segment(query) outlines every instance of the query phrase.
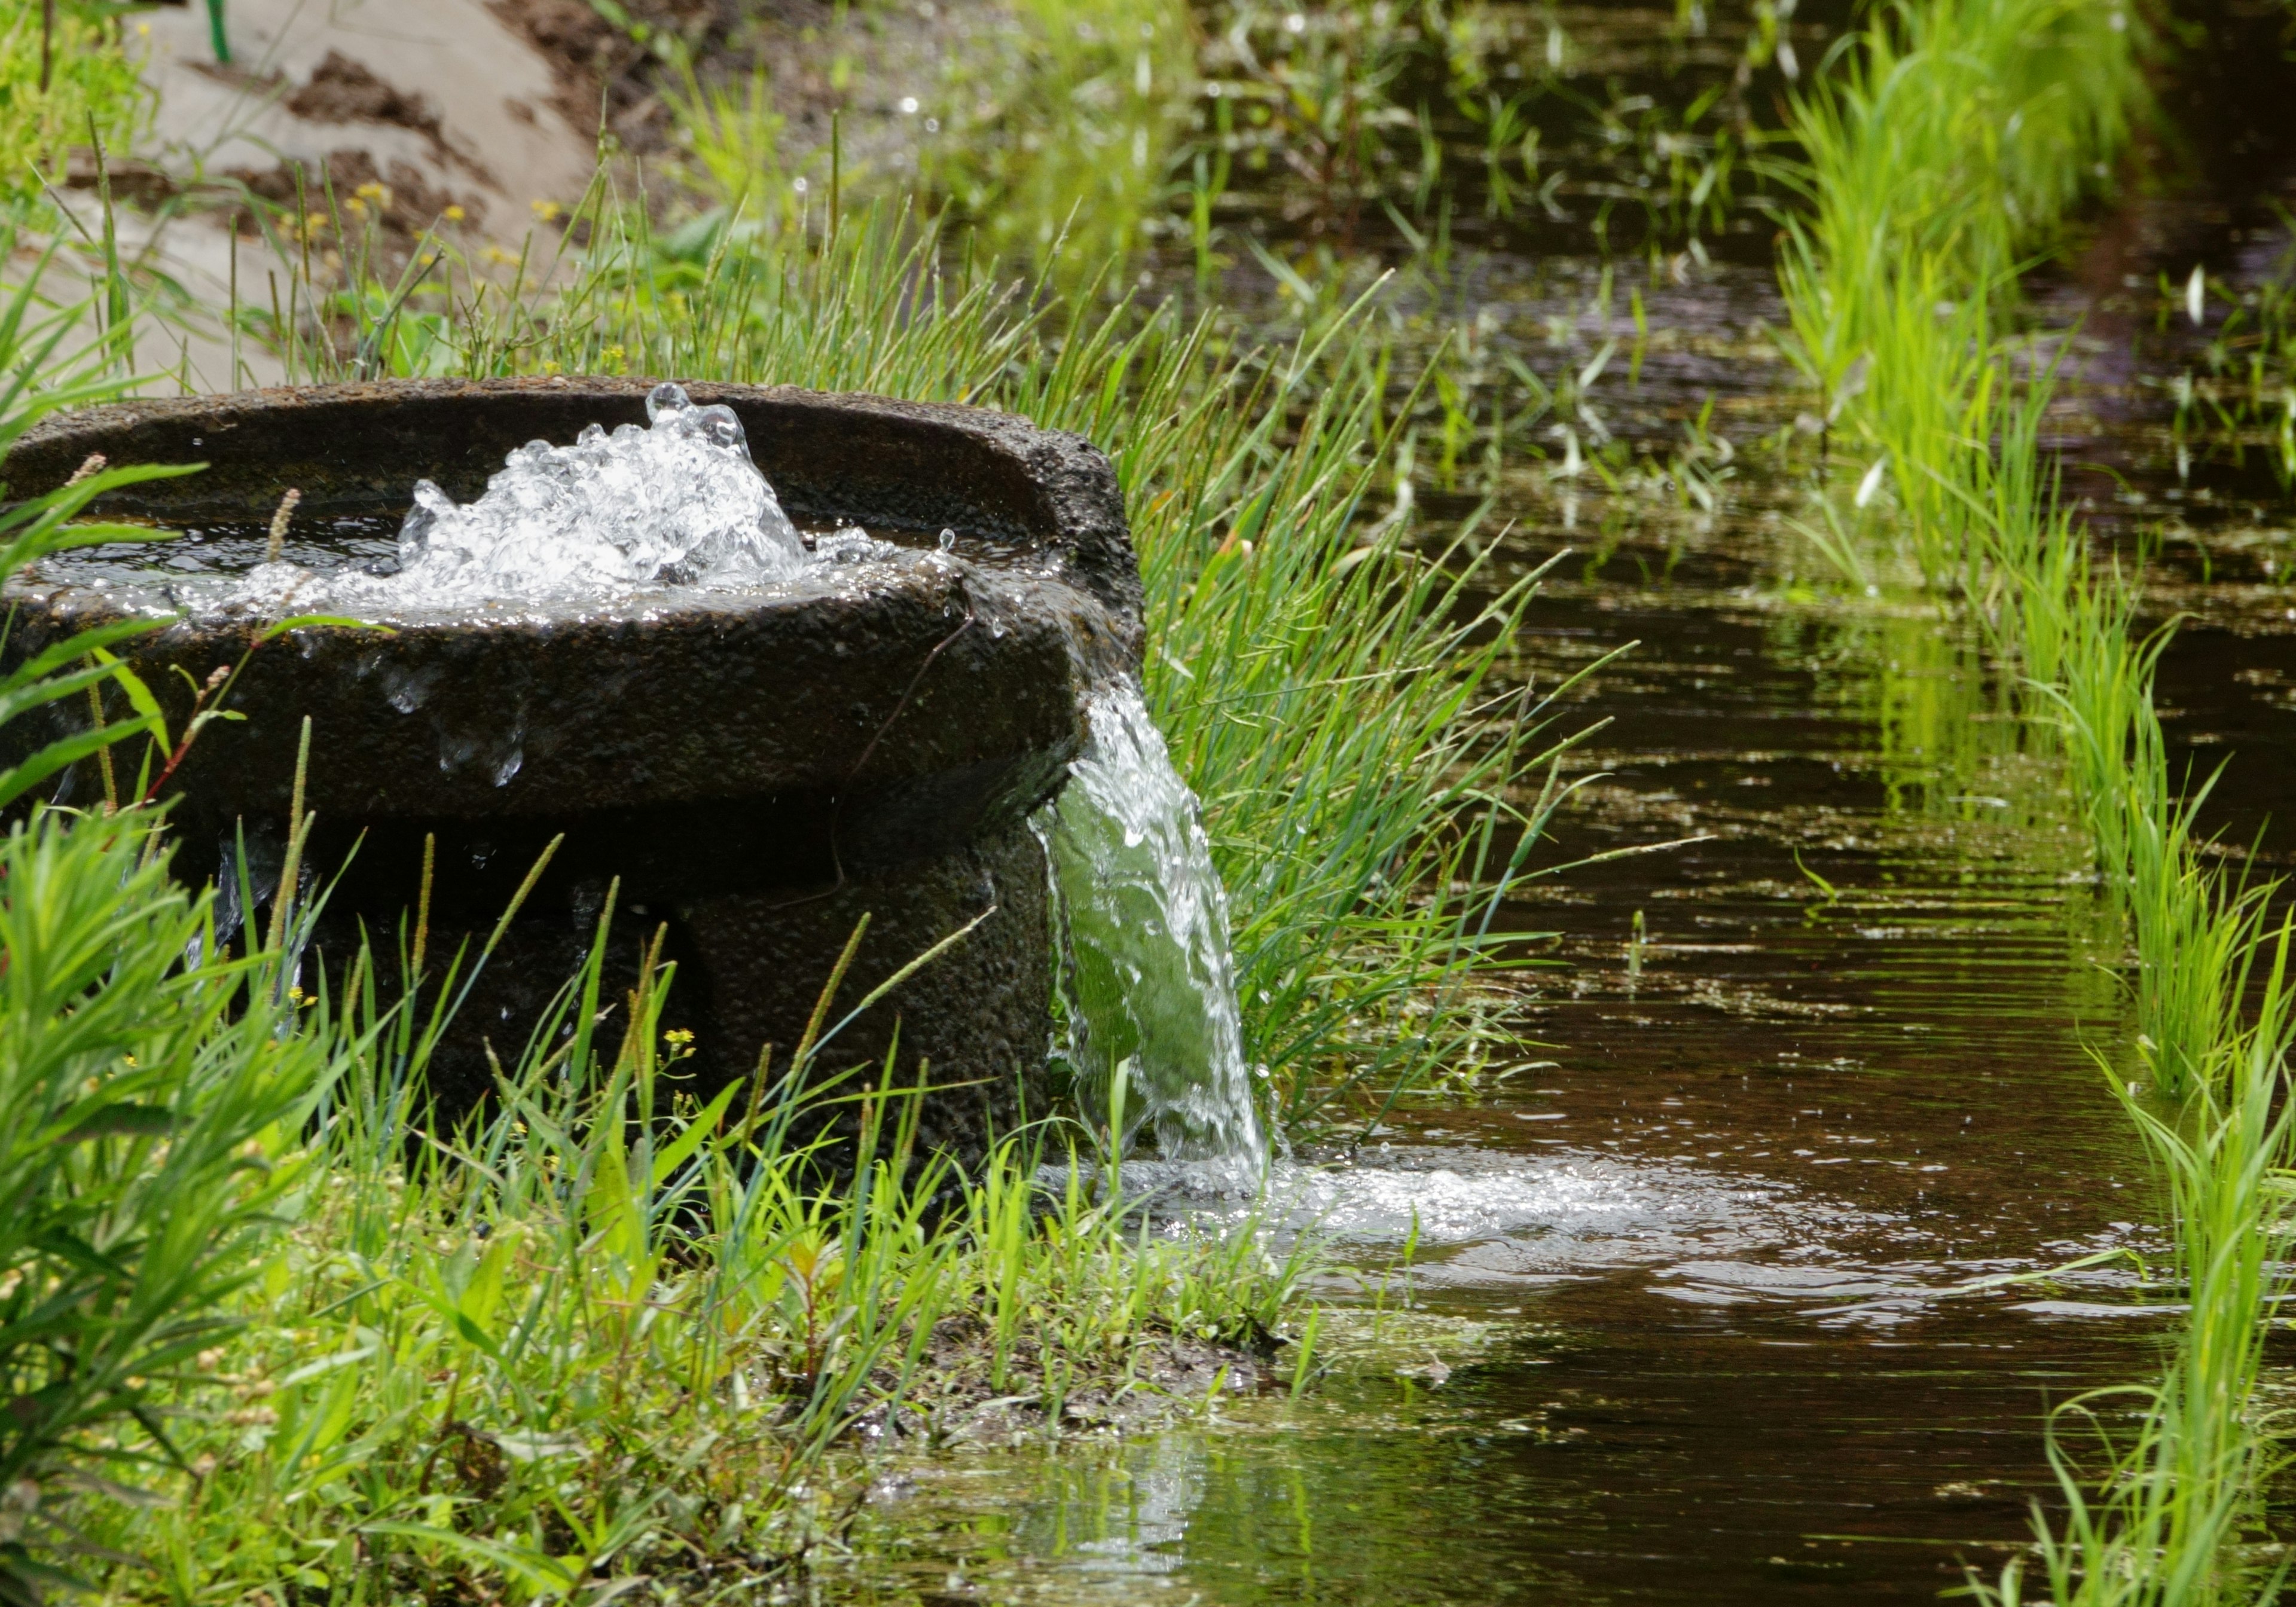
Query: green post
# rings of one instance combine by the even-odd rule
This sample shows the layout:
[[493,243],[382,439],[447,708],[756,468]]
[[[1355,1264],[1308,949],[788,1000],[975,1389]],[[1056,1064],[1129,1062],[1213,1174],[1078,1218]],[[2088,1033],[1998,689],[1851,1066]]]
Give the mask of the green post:
[[224,0],[206,0],[213,49],[217,63],[229,65],[231,59],[226,31],[224,14]]

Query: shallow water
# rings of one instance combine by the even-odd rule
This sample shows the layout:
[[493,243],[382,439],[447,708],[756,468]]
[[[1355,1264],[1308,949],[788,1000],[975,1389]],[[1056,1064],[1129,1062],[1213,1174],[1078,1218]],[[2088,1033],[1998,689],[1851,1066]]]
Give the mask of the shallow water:
[[[1484,253],[1459,273],[1479,338],[1548,373],[1632,335],[1626,288],[1643,289],[1652,337],[1635,385],[1621,356],[1591,393],[1608,430],[1666,449],[1711,397],[1711,430],[1735,443],[1718,513],[1517,463],[1497,482],[1498,579],[1570,549],[1528,618],[1517,672],[1547,686],[1630,642],[1635,652],[1566,695],[1570,720],[1611,722],[1577,758],[1585,783],[1546,849],[1554,865],[1633,845],[1681,845],[1556,873],[1508,912],[1555,963],[1523,1005],[1524,1067],[1398,1111],[1345,1168],[1278,1168],[1275,1213],[1287,1230],[1315,1223],[1333,1244],[1326,1291],[1349,1317],[1337,1369],[1308,1393],[1219,1401],[1209,1416],[1141,1439],[948,1455],[903,1468],[856,1531],[869,1577],[832,1581],[860,1600],[1364,1603],[1543,1600],[1769,1603],[1929,1597],[2005,1560],[2049,1494],[2045,1414],[2081,1390],[2148,1378],[2166,1325],[2123,1259],[2038,1283],[1967,1288],[2110,1250],[2158,1250],[2144,1163],[2095,1065],[2128,1053],[2121,945],[2096,911],[2083,856],[1984,664],[1920,609],[1826,605],[1804,583],[1824,568],[1790,529],[1798,494],[1753,448],[1796,415],[1791,377],[1759,331],[1781,316],[1761,228],[1719,230],[1704,264],[1629,265],[1602,301],[1591,177],[1544,209],[1496,219],[1461,179],[1457,236]],[[2296,593],[2284,585],[2292,500],[2259,456],[2177,462],[2163,385],[2201,339],[2160,319],[2160,280],[2180,285],[2196,258],[2238,284],[2270,272],[2290,239],[2270,207],[2296,193],[2255,30],[2277,23],[2241,12],[2181,65],[2163,100],[2185,129],[2035,296],[2041,325],[2081,328],[2061,435],[2101,533],[2128,549],[2168,513],[2152,605],[2195,614],[2162,666],[2169,729],[2202,765],[2232,758],[2212,816],[2276,865],[2296,843],[2271,815],[2296,782]],[[1685,103],[1732,58],[1671,33],[1672,6],[1555,12],[1588,54],[1584,104]],[[1269,180],[1223,204],[1271,234],[1336,238],[1297,192]],[[1382,214],[1362,209],[1349,250],[1384,250]],[[1437,516],[1464,517],[1480,490],[1422,497]],[[1805,61],[1839,18],[1799,19]]]
[[[1427,1102],[1400,1115],[1349,1171],[1278,1175],[1276,1198],[1335,1241],[1330,1294],[1347,1304],[1411,1301],[1387,1340],[1304,1398],[1225,1403],[1220,1420],[1128,1444],[955,1459],[926,1467],[873,1517],[914,1584],[956,1571],[989,1600],[1127,1600],[1404,1603],[1536,1599],[1759,1601],[1933,1594],[2026,1533],[2025,1499],[2046,1487],[2040,1419],[2050,1402],[2152,1371],[2158,1317],[2142,1315],[2125,1265],[1972,1295],[1952,1287],[2120,1245],[2153,1249],[2142,1166],[2083,1045],[2116,1045],[2126,1027],[2064,847],[1980,804],[1947,823],[1898,808],[1855,686],[1827,688],[1813,661],[1826,645],[1739,619],[1711,593],[1616,611],[1604,628],[1665,643],[1598,686],[1585,712],[1617,716],[1609,780],[1565,822],[1560,852],[1706,830],[1711,841],[1570,873],[1520,917],[1565,934],[1530,1018],[1548,1060],[1482,1095]],[[1797,870],[1795,852],[1841,894],[1829,901]]]

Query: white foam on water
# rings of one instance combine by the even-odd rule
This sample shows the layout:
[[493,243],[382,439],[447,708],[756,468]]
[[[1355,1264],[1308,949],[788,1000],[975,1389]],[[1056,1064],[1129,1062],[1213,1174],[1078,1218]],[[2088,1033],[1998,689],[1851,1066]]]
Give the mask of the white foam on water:
[[[1339,1266],[1391,1271],[1399,1250],[1412,1245],[1411,1276],[1416,1287],[1489,1290],[1646,1268],[1648,1293],[1689,1306],[1789,1308],[1819,1325],[1886,1329],[1931,1316],[1944,1302],[1986,1297],[2040,1318],[2151,1318],[2134,1263],[2120,1259],[2085,1265],[2101,1252],[2147,1245],[2146,1232],[2123,1226],[2081,1241],[2050,1242],[2016,1256],[1974,1259],[1951,1252],[1931,1226],[1891,1212],[1864,1209],[1782,1181],[1572,1149],[1523,1154],[1474,1149],[1382,1146],[1345,1165],[1138,1160],[1122,1167],[1122,1187],[1172,1234],[1253,1231],[1278,1249],[1303,1236],[1320,1242]],[[2030,1300],[2030,1286],[1997,1283],[2005,1275],[2046,1275],[2052,1288],[2069,1287],[2095,1297],[2087,1301]]]
[[285,562],[259,564],[209,603],[267,611],[402,614],[504,604],[595,604],[655,589],[747,590],[800,578],[816,562],[752,459],[738,417],[724,405],[696,406],[679,386],[664,383],[647,398],[649,425],[587,426],[570,447],[537,440],[512,452],[477,501],[459,505],[432,481],[419,480],[400,533],[398,570],[384,576],[350,569],[321,574]]
[[1582,1151],[1514,1155],[1498,1152],[1426,1150],[1379,1152],[1350,1165],[1309,1166],[1276,1159],[1250,1177],[1237,1165],[1139,1160],[1124,1166],[1123,1186],[1177,1222],[1217,1228],[1258,1224],[1282,1235],[1310,1234],[1336,1247],[1376,1250],[1413,1242],[1454,1266],[1463,1282],[1669,1261],[1676,1258],[1792,1243],[1817,1226],[1815,1218],[1854,1215],[1814,1205],[1784,1186]]

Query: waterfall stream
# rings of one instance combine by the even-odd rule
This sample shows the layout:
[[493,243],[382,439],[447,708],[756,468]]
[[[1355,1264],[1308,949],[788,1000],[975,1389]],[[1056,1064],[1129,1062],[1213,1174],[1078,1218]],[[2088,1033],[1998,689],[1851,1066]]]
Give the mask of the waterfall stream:
[[1058,907],[1070,1057],[1088,1115],[1128,1139],[1144,1129],[1165,1159],[1260,1161],[1266,1149],[1245,1064],[1225,890],[1212,862],[1197,798],[1177,772],[1136,682],[1125,675],[1101,682],[1086,705],[1089,744],[1072,767],[1070,783],[1039,823],[1053,867]]

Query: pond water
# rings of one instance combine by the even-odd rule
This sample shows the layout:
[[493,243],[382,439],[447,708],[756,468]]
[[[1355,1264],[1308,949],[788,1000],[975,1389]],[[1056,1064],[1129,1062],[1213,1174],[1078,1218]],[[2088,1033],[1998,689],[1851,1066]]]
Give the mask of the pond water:
[[[1456,519],[1491,492],[1498,578],[1569,549],[1528,616],[1517,671],[1546,686],[1630,642],[1634,651],[1567,694],[1570,718],[1608,722],[1573,760],[1585,780],[1546,851],[1554,865],[1627,847],[1680,845],[1558,871],[1509,912],[1521,928],[1555,933],[1523,1012],[1525,1066],[1397,1111],[1319,1200],[1332,1216],[1335,1370],[1306,1393],[1226,1398],[1153,1437],[937,1456],[888,1480],[855,1532],[869,1567],[829,1583],[857,1600],[1361,1603],[1521,1601],[1761,1603],[1930,1597],[2005,1561],[2049,1495],[2044,1414],[2080,1390],[2149,1378],[2165,1327],[2123,1259],[2035,1283],[1964,1287],[2117,1248],[2157,1250],[2150,1180],[2095,1062],[2128,1052],[2120,939],[2097,914],[2084,856],[1984,664],[1918,603],[1830,604],[1808,583],[1824,566],[1792,529],[1801,493],[1754,448],[1802,405],[1759,326],[1780,322],[1766,222],[1742,207],[1691,253],[1603,264],[1604,201],[1636,195],[1632,151],[1603,127],[1686,109],[1743,59],[1748,19],[1718,11],[1710,38],[1681,29],[1685,7],[1508,11],[1525,32],[1561,28],[1587,68],[1544,146],[1578,176],[1539,203],[1499,215],[1476,177],[1479,130],[1448,125],[1464,318],[1493,356],[1562,373],[1635,336],[1629,284],[1650,335],[1632,379],[1622,349],[1587,392],[1606,430],[1663,454],[1696,442],[1712,497],[1619,494],[1555,471],[1566,447],[1425,507]],[[2137,163],[2145,176],[2034,289],[2036,322],[2072,340],[2078,376],[2058,421],[2074,494],[2126,552],[2159,541],[2152,607],[2190,613],[2160,682],[2171,736],[2200,767],[2231,760],[2210,816],[2268,868],[2287,865],[2292,839],[2273,808],[2296,784],[2296,592],[2287,586],[2291,499],[2266,455],[2177,438],[2172,384],[2210,338],[2161,313],[2197,262],[2234,297],[2281,271],[2296,157],[2276,109],[2277,18],[2229,10],[2162,88],[2169,127]],[[1377,206],[1319,210],[1293,182],[1240,174],[1222,215],[1275,237],[1382,252],[1402,225]],[[1804,63],[1821,57],[1842,9],[1814,7],[1786,30]],[[1756,94],[1782,87],[1775,53],[1751,78]],[[1176,247],[1153,269],[1180,281],[1193,261]],[[1271,287],[1238,268],[1239,299]]]

